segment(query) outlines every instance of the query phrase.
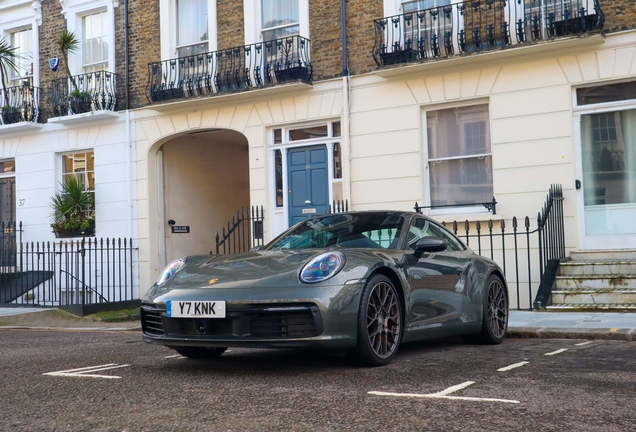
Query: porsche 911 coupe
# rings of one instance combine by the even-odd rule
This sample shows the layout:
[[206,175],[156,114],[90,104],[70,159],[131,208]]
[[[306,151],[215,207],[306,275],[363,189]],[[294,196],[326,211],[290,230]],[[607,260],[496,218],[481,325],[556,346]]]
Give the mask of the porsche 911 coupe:
[[385,365],[394,358],[401,343],[433,338],[460,335],[471,343],[500,344],[507,332],[509,299],[504,274],[496,263],[473,252],[443,226],[420,214],[395,211],[341,212],[314,217],[295,225],[263,247],[243,254],[190,256],[171,262],[142,300],[141,319],[144,341],[172,348],[185,357],[201,359],[219,357],[228,347],[309,348],[345,350],[356,363],[371,366]]

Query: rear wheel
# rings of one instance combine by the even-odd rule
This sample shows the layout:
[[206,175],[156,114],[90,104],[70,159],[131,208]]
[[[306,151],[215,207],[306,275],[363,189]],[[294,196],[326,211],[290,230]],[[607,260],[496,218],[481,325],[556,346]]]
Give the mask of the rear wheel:
[[470,343],[493,344],[500,344],[504,339],[507,331],[509,307],[507,294],[505,285],[499,277],[495,275],[491,275],[488,279],[482,294],[483,296],[482,328],[479,334],[466,336],[465,340]]
[[357,345],[349,354],[357,364],[369,366],[380,366],[388,364],[396,354],[400,343],[402,331],[402,310],[397,291],[389,279],[382,275],[376,275],[368,280],[363,291],[358,313],[357,334]]
[[215,348],[193,347],[181,347],[179,348],[175,348],[176,352],[185,357],[192,359],[211,359],[216,358],[222,355],[227,349],[226,347],[220,348]]

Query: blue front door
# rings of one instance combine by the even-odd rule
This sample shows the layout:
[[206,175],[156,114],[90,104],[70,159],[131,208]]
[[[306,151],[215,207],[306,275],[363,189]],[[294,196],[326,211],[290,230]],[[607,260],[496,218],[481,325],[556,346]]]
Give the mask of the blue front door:
[[290,226],[316,215],[321,215],[327,213],[329,204],[327,150],[326,145],[319,145],[289,150],[288,155],[289,205],[289,222]]

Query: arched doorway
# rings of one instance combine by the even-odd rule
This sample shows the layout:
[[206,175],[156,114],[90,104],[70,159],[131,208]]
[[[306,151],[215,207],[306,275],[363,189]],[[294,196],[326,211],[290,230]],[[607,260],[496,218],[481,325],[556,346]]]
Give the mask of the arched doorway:
[[176,258],[196,254],[208,254],[215,247],[215,234],[229,221],[239,208],[250,204],[248,142],[244,135],[235,131],[222,129],[196,131],[175,137],[164,143],[157,151],[159,222],[160,237],[159,242],[160,266]]

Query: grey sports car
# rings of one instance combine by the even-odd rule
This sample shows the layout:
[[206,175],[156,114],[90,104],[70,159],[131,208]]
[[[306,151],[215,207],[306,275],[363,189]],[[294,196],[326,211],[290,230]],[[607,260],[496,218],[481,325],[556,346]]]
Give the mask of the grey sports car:
[[166,346],[189,358],[211,358],[219,356],[229,347],[298,347],[346,350],[357,363],[372,366],[386,365],[396,355],[400,343],[461,334],[469,342],[499,344],[505,338],[508,321],[508,293],[503,273],[496,263],[474,253],[443,226],[420,214],[392,211],[339,213],[315,217],[297,224],[260,249],[237,255],[190,256],[170,263],[142,301],[141,318],[144,341]]

